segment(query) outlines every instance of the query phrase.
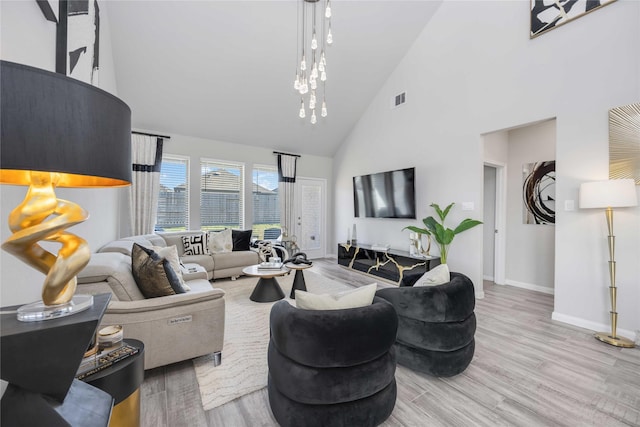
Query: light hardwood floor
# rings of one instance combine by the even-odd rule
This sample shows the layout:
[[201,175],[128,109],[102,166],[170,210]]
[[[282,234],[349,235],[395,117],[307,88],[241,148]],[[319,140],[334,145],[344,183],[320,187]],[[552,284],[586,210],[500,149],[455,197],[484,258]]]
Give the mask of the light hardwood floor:
[[[433,378],[398,366],[396,373],[398,395],[394,411],[385,426],[640,426],[640,349],[619,349],[599,342],[593,338],[591,331],[552,321],[553,296],[532,291],[484,282],[485,298],[476,302],[477,323],[475,356],[466,371],[452,378]],[[192,361],[186,361],[147,371],[141,391],[141,425],[152,427],[209,426],[224,427],[277,426],[270,410],[266,388],[209,411],[203,411]],[[339,267],[335,259],[314,260],[314,271],[336,280],[360,286],[377,281],[370,277]]]

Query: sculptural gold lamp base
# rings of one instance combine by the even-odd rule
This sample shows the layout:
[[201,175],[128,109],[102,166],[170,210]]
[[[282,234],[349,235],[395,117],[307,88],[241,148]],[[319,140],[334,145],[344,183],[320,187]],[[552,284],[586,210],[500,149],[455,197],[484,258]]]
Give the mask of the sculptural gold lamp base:
[[596,339],[606,343],[617,347],[626,348],[634,348],[635,344],[632,340],[622,337],[618,336],[614,337],[609,333],[605,332],[599,332],[594,335]]

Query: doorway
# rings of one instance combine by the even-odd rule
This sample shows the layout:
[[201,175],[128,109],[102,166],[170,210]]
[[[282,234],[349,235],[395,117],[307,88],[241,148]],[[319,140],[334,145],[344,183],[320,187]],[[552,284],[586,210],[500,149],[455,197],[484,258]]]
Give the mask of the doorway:
[[484,224],[483,247],[483,279],[491,281],[497,284],[505,284],[506,258],[505,250],[506,228],[505,222],[506,214],[506,165],[498,162],[484,162],[484,188],[483,219]]
[[295,228],[294,232],[297,237],[297,244],[302,252],[306,253],[310,259],[326,257],[326,180],[314,178],[296,178],[295,203]]

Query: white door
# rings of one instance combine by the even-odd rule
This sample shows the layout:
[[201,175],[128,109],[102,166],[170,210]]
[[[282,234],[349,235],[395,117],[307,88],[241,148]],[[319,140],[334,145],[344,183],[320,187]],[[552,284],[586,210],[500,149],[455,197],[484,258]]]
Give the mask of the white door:
[[295,233],[297,240],[296,242],[302,252],[306,253],[309,258],[320,258],[326,256],[326,180],[322,179],[304,178],[296,178],[295,211]]

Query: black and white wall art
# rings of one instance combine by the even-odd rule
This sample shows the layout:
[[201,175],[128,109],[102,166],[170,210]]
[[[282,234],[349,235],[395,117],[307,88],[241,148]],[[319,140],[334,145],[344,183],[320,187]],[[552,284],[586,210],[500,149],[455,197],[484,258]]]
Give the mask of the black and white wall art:
[[555,175],[556,163],[554,160],[523,164],[523,224],[538,224],[551,225],[555,224]]
[[90,84],[97,85],[98,81],[99,59],[99,39],[100,27],[99,8],[96,0],[70,0],[67,2],[67,42],[66,54],[67,67],[66,65],[67,75]]
[[530,37],[533,38],[552,29],[564,24],[616,1],[617,0],[530,0],[530,20],[531,24],[530,31]]

